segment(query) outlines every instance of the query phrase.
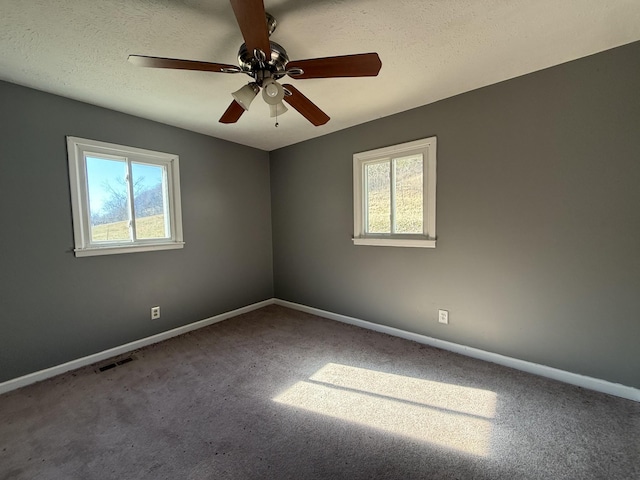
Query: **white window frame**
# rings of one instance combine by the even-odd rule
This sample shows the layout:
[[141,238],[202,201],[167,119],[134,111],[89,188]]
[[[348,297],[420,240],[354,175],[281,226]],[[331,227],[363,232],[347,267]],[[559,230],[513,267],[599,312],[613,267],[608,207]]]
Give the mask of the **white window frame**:
[[[127,253],[184,248],[183,238],[180,193],[179,160],[178,155],[159,152],[76,137],[67,136],[67,147],[75,248],[74,250],[76,257]],[[131,162],[138,162],[166,167],[167,176],[168,218],[171,237],[160,239],[137,239],[133,241],[109,242],[91,242],[91,231],[86,161],[87,155],[102,158],[112,158],[125,159],[130,169]]]
[[[354,245],[436,248],[436,160],[437,140],[435,136],[419,140],[359,153],[353,154],[354,208],[354,232],[353,241]],[[366,165],[417,154],[422,154],[423,162],[423,234],[371,234],[366,232],[366,180],[364,172]],[[393,210],[393,198],[391,201]]]

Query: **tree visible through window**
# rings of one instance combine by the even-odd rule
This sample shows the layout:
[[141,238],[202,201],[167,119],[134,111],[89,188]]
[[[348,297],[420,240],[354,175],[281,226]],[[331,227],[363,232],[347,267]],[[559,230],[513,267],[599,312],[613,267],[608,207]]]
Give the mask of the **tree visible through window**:
[[[91,238],[92,242],[118,240],[169,238],[167,221],[167,203],[166,166],[148,165],[131,162],[131,188],[129,188],[129,166],[126,161],[100,158],[88,156],[86,160],[91,226]],[[131,208],[133,202],[133,214]]]
[[139,250],[182,247],[182,237],[179,206],[178,158],[172,155],[92,141],[68,137],[70,169],[72,187],[72,204],[74,212],[74,233],[76,237],[76,255],[92,255],[106,253],[121,253]]

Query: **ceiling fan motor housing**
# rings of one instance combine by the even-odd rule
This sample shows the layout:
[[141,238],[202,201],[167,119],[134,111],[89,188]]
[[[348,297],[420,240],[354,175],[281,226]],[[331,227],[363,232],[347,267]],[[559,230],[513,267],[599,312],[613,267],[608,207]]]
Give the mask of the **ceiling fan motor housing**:
[[[270,77],[274,79],[282,78],[286,73],[285,67],[289,60],[286,50],[276,42],[270,41],[271,53],[271,59],[267,62],[262,63],[254,56],[253,52],[249,52],[244,42],[238,51],[238,63],[242,71],[253,77],[258,81],[269,76],[264,74],[265,69],[270,73]],[[257,74],[262,71],[260,75]]]

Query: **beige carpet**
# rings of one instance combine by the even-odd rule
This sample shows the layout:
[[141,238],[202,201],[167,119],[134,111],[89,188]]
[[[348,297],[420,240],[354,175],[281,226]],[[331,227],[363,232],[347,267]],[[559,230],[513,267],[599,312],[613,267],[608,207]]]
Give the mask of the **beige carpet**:
[[133,352],[134,360],[100,372],[110,361],[82,369],[0,396],[0,479],[509,479],[640,479],[640,404],[582,389],[399,339],[280,307],[272,306]]

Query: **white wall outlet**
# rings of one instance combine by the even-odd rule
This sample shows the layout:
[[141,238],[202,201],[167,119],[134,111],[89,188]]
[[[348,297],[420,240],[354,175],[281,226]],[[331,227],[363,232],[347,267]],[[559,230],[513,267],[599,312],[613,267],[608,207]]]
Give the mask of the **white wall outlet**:
[[151,308],[151,320],[160,318],[160,307],[158,306],[156,306]]
[[449,312],[447,310],[443,310],[439,309],[438,312],[438,322],[444,324],[448,324],[448,316]]

